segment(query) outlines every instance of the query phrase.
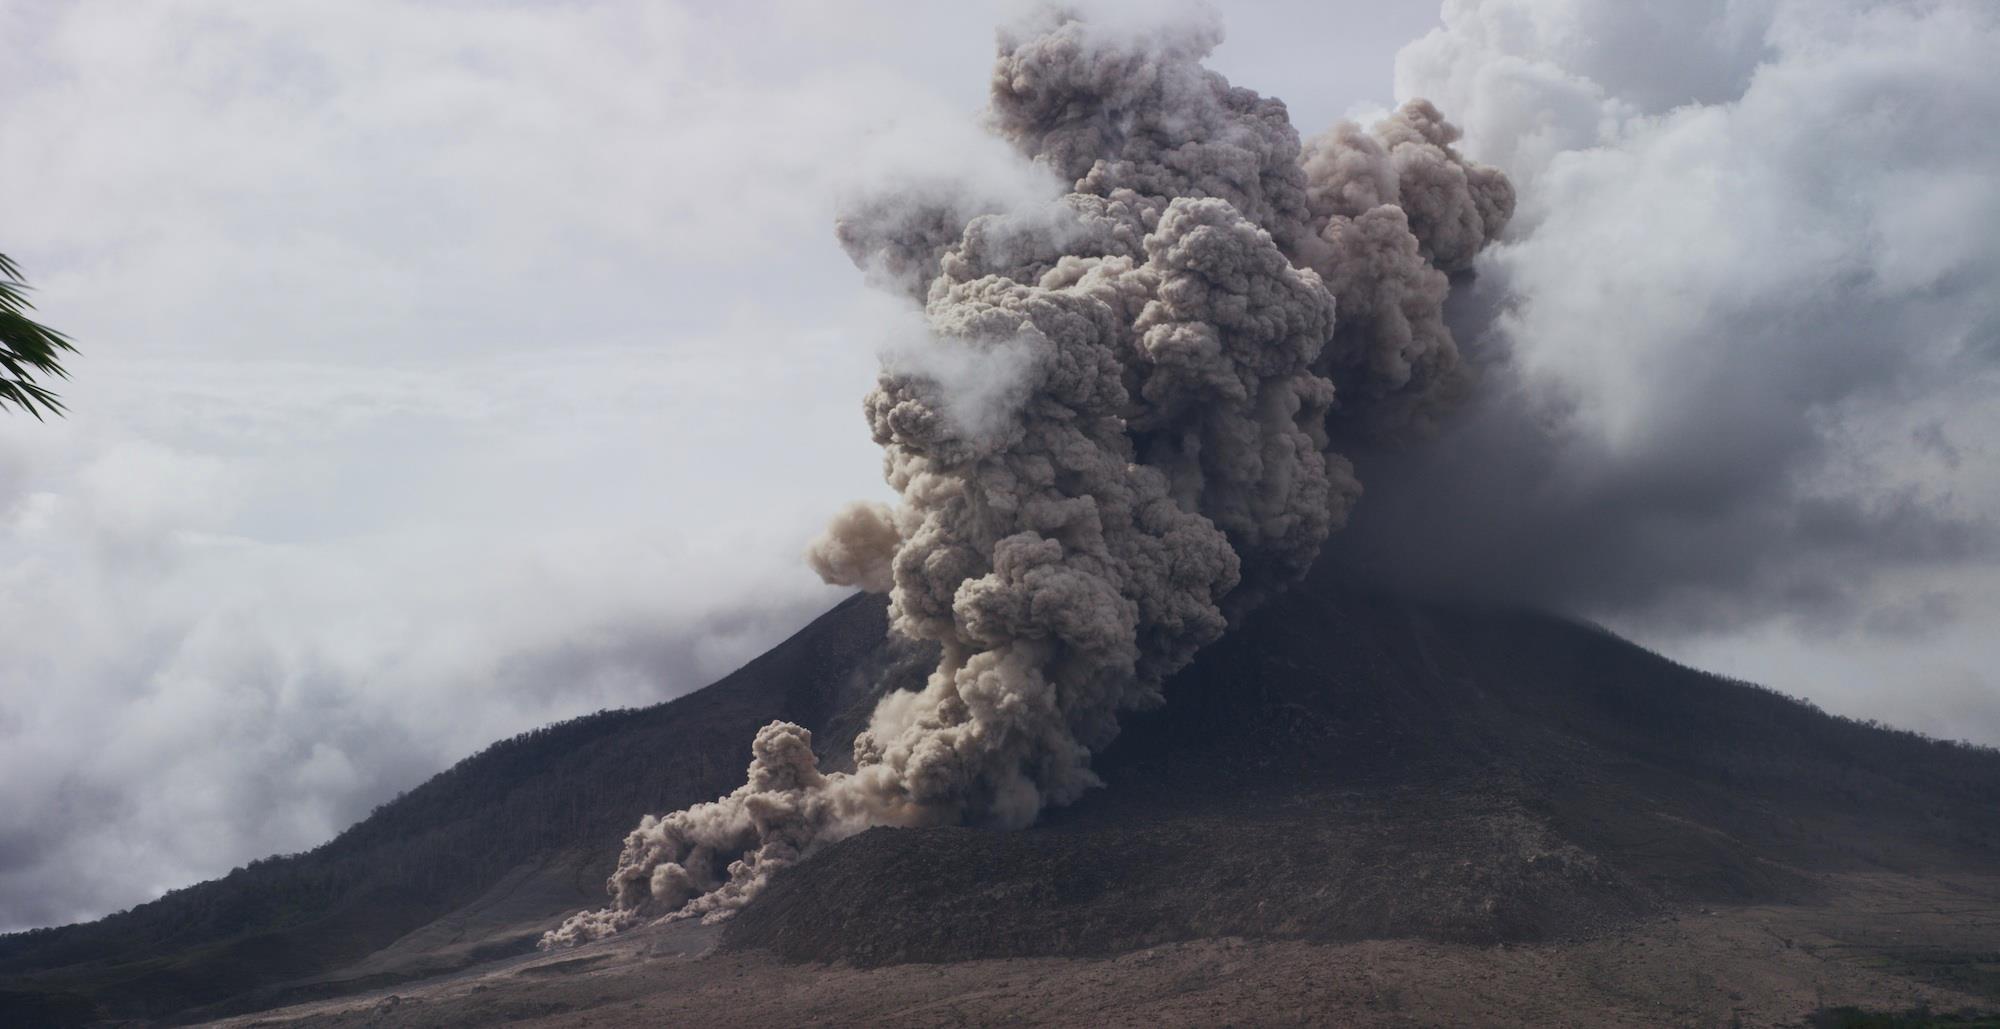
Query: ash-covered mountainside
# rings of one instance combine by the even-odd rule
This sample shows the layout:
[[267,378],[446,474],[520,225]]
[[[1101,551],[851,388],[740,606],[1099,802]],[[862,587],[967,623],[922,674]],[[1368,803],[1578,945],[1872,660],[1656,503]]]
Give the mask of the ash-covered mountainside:
[[1546,615],[1431,605],[1351,590],[1322,574],[1225,638],[1170,684],[1166,707],[1139,717],[1095,764],[1110,785],[1023,834],[948,828],[869,832],[831,847],[804,869],[782,875],[726,929],[730,946],[771,948],[788,957],[869,964],[1055,954],[1100,954],[1188,938],[1235,936],[1340,940],[1403,935],[1468,943],[1587,937],[1632,916],[1692,904],[1814,901],[1818,872],[2000,870],[2000,753],[1835,717],[1771,690],[1687,669],[1602,630]]
[[[1813,899],[1820,870],[2000,868],[2000,754],[1843,720],[1766,690],[1685,669],[1599,630],[1552,617],[1427,604],[1366,592],[1323,572],[1258,613],[1169,682],[1167,706],[1136,718],[1096,764],[1110,785],[1018,834],[954,828],[867,831],[783,874],[727,927],[728,944],[865,964],[997,955],[1098,953],[1167,940],[1227,934],[1330,939],[1396,935],[1479,941],[1575,936],[1674,904]],[[776,717],[808,725],[829,765],[845,754],[882,684],[919,682],[932,656],[888,646],[881,598],[858,595],[715,686],[657,708],[594,715],[500,743],[415,789],[315,852],[269,860],[96,923],[0,938],[0,1023],[57,1024],[97,1017],[188,1018],[377,986],[522,951],[562,913],[597,898],[618,842],[638,815],[709,797],[741,776],[750,732]]]

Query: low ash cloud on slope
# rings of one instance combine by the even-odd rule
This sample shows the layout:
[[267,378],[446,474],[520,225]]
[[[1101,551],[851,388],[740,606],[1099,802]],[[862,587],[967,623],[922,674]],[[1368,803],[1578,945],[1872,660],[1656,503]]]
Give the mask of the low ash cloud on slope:
[[1301,577],[1361,494],[1344,447],[1420,440],[1467,390],[1467,373],[1442,313],[1449,280],[1504,228],[1515,203],[1510,183],[1451,148],[1457,133],[1429,103],[1414,100],[1369,129],[1343,124],[1303,144],[1281,102],[1232,85],[1200,63],[1221,40],[1219,24],[1204,16],[1112,26],[1053,11],[1001,33],[989,115],[992,129],[1071,191],[1039,203],[996,207],[972,192],[929,187],[857,201],[839,237],[872,280],[921,304],[925,340],[886,348],[883,376],[863,406],[898,502],[842,512],[808,558],[829,581],[890,592],[893,631],[939,644],[942,658],[922,690],[888,695],[855,743],[853,771],[821,771],[804,728],[776,722],[757,733],[747,784],[720,800],[646,820],[628,837],[605,910],[576,915],[543,941],[548,947],[585,940],[661,916],[723,917],[749,901],[776,871],[866,826],[965,822],[1017,828],[1096,785],[1088,759],[1116,734],[1119,713],[1160,703],[1160,684],[1253,603]]

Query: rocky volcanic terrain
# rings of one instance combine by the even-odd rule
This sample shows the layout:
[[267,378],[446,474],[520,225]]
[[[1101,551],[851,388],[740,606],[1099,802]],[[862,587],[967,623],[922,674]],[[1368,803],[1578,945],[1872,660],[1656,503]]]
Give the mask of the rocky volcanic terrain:
[[1469,945],[1404,938],[1333,943],[1222,938],[1165,944],[1098,958],[1046,957],[915,963],[873,968],[785,961],[766,952],[710,952],[715,931],[684,923],[417,986],[228,1020],[225,1026],[299,1029],[375,1026],[515,1025],[520,1026],[1021,1025],[1150,1026],[1776,1026],[1843,1025],[1838,1008],[1931,1013],[1933,1019],[1899,1024],[1995,1025],[1971,1012],[1992,1009],[2000,879],[1937,881],[1878,874],[1836,878],[1828,904],[1729,906],[1645,919],[1593,938],[1556,943]]

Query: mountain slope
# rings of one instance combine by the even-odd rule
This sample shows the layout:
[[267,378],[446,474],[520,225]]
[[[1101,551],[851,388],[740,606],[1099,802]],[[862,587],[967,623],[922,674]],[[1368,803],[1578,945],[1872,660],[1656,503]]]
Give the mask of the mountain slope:
[[530,880],[540,901],[514,914],[526,924],[501,944],[457,956],[467,960],[528,949],[540,923],[581,906],[598,904],[619,843],[641,815],[708,799],[740,782],[750,734],[774,717],[825,725],[846,708],[866,708],[886,660],[884,606],[878,598],[857,596],[834,608],[788,640],[711,686],[677,700],[642,710],[605,712],[541,729],[494,745],[385,805],[334,840],[308,853],[269,859],[93,923],[0,937],[0,1024],[28,1024],[90,1010],[122,1017],[159,1017],[258,990],[264,1003],[313,994],[318,988],[271,989],[347,966],[497,892]]
[[[2000,755],[1837,719],[1771,692],[1684,669],[1603,632],[1556,618],[1416,603],[1357,590],[1324,573],[1258,613],[1169,684],[1167,707],[1138,715],[1098,764],[1110,786],[1022,834],[963,829],[866,832],[782,877],[729,927],[729,945],[868,964],[981,956],[1085,954],[1222,934],[1328,939],[1400,936],[1479,941],[1576,936],[1681,903],[1812,900],[1821,873],[1863,867],[2000,869]],[[715,686],[656,708],[590,716],[498,744],[407,794],[315,852],[267,861],[93,924],[0,938],[0,1022],[242,1010],[402,979],[525,950],[537,929],[567,910],[596,902],[619,840],[640,815],[710,798],[737,785],[753,729],[778,716],[814,727],[821,751],[836,765],[882,687],[912,683],[929,663],[921,647],[885,642],[882,600],[856,596]]]
[[808,867],[782,876],[728,927],[727,941],[792,957],[862,963],[1106,953],[1178,940],[1230,936],[1339,940],[1403,936],[1476,943],[1578,936],[1681,904],[1809,901],[1819,894],[1819,872],[2000,870],[2000,754],[1839,719],[1770,691],[1686,669],[1601,631],[1544,615],[1447,609],[1354,592],[1325,576],[1258,614],[1171,683],[1165,708],[1138,716],[1097,765],[1110,785],[1026,834],[952,829],[868,833],[828,849]]

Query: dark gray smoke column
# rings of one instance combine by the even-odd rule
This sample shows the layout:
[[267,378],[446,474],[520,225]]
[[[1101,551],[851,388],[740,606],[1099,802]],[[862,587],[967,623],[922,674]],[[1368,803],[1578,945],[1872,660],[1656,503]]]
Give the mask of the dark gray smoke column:
[[[877,280],[921,298],[934,341],[928,355],[891,361],[864,407],[898,505],[858,505],[841,514],[808,558],[828,581],[890,591],[893,630],[940,644],[942,659],[922,690],[888,695],[855,743],[855,772],[820,773],[805,729],[777,722],[758,733],[748,783],[723,799],[645,821],[628,838],[607,909],[572,917],[545,945],[583,940],[661,915],[720,917],[748,902],[775,870],[864,827],[968,821],[1017,828],[1096,785],[1089,754],[1115,736],[1119,712],[1160,703],[1160,682],[1225,630],[1229,615],[1301,576],[1361,493],[1347,461],[1331,450],[1329,426],[1391,435],[1419,425],[1460,383],[1458,356],[1440,315],[1446,279],[1502,228],[1513,202],[1504,178],[1458,159],[1437,111],[1417,101],[1369,133],[1344,125],[1314,143],[1307,161],[1282,103],[1233,86],[1199,63],[1221,38],[1212,22],[1112,35],[1070,15],[1052,14],[1001,38],[992,94],[992,124],[1026,154],[1076,185],[1040,208],[967,216],[956,198],[869,200],[840,225],[840,239]],[[999,388],[964,389],[964,367],[1006,370]],[[1336,329],[1336,305],[1352,292],[1356,313]]]

